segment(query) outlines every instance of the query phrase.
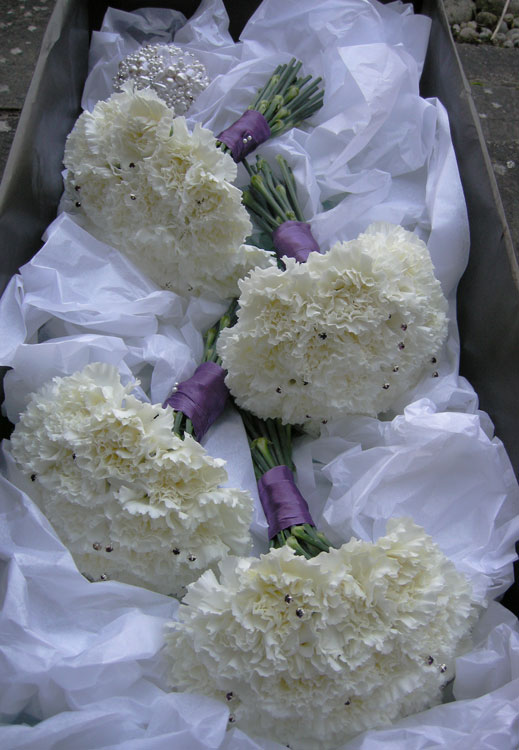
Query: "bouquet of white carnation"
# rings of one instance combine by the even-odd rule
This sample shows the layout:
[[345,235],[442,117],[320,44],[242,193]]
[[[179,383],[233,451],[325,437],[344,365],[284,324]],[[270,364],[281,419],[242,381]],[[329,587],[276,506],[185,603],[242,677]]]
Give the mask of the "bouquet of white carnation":
[[396,720],[441,702],[443,686],[453,677],[455,658],[470,644],[469,633],[477,614],[469,584],[424,531],[409,519],[393,519],[388,525],[387,534],[373,543],[353,539],[335,550],[321,532],[317,531],[285,461],[291,463],[291,432],[274,419],[264,422],[244,414],[257,476],[260,498],[268,520],[271,550],[258,558],[228,558],[219,565],[219,576],[210,570],[188,588],[177,622],[171,623],[167,635],[167,652],[172,664],[170,679],[174,689],[202,693],[229,703],[229,723],[256,735],[278,741],[296,750],[332,749],[363,730],[385,726]]
[[447,305],[426,246],[416,235],[394,224],[373,224],[355,240],[336,243],[326,254],[320,254],[308,224],[303,223],[289,166],[279,158],[283,178],[277,179],[263,158],[258,160],[258,167],[252,171],[251,190],[245,196],[246,204],[254,211],[263,228],[273,233],[274,244],[283,258],[283,267],[256,268],[240,284],[238,324],[221,332],[217,348],[227,373],[226,382],[238,405],[261,417],[280,417],[284,423],[315,423],[354,413],[372,415],[388,410],[397,398],[412,388],[427,370],[436,377],[435,359],[447,335]]
[[237,172],[236,164],[261,142],[300,122],[322,106],[323,91],[316,93],[320,79],[298,78],[301,62],[279,66],[242,118],[216,137],[198,124],[190,133],[184,117],[177,117],[152,88],[140,88],[132,81],[122,84],[122,91],[96,104],[92,112],[85,111],[78,119],[66,142],[64,163],[67,168],[64,205],[90,233],[126,254],[159,285],[183,295],[189,294],[223,298],[235,297],[238,293],[237,281],[254,267],[267,267],[273,263],[271,253],[245,243],[253,227],[241,200],[241,191],[233,185]]
[[227,479],[223,460],[213,458],[188,434],[174,434],[175,414],[171,408],[143,402],[131,394],[136,382],[122,386],[116,367],[95,362],[74,375],[54,379],[32,395],[11,437],[10,451],[19,468],[32,480],[31,494],[71,552],[80,571],[91,580],[114,579],[143,586],[166,594],[181,595],[186,585],[229,554],[245,554],[250,548],[249,526],[252,514],[252,498],[247,491],[220,487]]
[[213,133],[197,124],[191,133],[183,117],[176,117],[151,89],[133,90],[129,85],[105,101],[98,102],[91,113],[85,112],[80,116],[66,143],[64,162],[68,171],[65,182],[65,206],[90,233],[129,256],[157,284],[181,294],[201,294],[223,298],[236,296],[238,279],[253,267],[271,265],[271,254],[244,243],[251,230],[251,223],[241,201],[241,191],[233,185],[237,168],[231,157],[218,148]]

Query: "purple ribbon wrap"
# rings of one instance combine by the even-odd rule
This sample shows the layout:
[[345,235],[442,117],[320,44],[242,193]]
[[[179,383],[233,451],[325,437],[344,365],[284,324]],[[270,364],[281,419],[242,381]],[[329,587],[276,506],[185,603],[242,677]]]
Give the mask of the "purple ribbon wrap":
[[224,382],[226,371],[220,366],[212,362],[205,362],[200,365],[189,379],[180,383],[175,392],[170,395],[163,404],[164,408],[169,405],[176,411],[180,411],[192,421],[197,440],[201,441],[208,429],[220,415],[224,409],[229,392]]
[[309,511],[308,504],[295,485],[293,474],[287,466],[281,465],[271,469],[262,476],[258,482],[259,497],[268,523],[269,540],[273,538],[277,533],[294,525],[306,523],[315,525]]
[[241,161],[259,145],[267,140],[271,134],[270,128],[264,116],[259,112],[255,110],[248,110],[229,127],[223,130],[216,138],[230,148],[232,158],[237,163]]
[[296,221],[286,221],[276,228],[272,234],[273,242],[279,256],[283,256],[290,257],[301,263],[306,262],[310,253],[314,251],[319,253],[319,246],[312,234],[310,225],[308,223]]

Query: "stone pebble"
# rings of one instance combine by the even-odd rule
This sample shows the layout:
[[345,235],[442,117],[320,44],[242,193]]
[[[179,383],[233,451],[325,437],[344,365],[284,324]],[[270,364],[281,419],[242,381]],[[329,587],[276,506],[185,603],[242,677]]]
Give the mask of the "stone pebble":
[[507,12],[500,22],[501,15],[505,4],[505,0],[443,0],[453,36],[457,42],[476,44],[490,44],[507,48],[519,48],[519,0],[510,0]]

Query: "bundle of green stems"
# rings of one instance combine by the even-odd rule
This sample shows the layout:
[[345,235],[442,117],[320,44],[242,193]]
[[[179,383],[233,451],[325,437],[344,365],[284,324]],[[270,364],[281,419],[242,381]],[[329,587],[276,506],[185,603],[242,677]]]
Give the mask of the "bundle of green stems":
[[[237,319],[238,300],[233,299],[224,315],[218,321],[218,322],[207,331],[204,336],[204,348],[202,362],[212,362],[221,366],[222,363],[216,351],[216,344],[219,334],[224,328],[233,326]],[[173,432],[180,437],[183,438],[185,434],[194,435],[194,428],[191,420],[182,411],[176,411],[174,421]]]
[[[253,102],[249,105],[248,110],[254,110],[263,115],[270,129],[270,137],[278,136],[290,129],[297,126],[323,106],[324,91],[318,87],[323,78],[319,77],[312,80],[311,74],[300,78],[299,73],[303,63],[293,58],[289,63],[279,64],[263,88],[259,90]],[[226,144],[219,142],[220,147],[225,153],[230,150]]]
[[[295,468],[292,458],[292,436],[297,429],[290,425],[283,425],[279,419],[268,419],[264,420],[244,410],[239,409],[247,433],[256,479],[258,480],[267,472],[277,466],[285,466],[295,473]],[[298,554],[308,559],[316,556],[322,552],[328,552],[332,545],[323,533],[319,531],[310,522],[291,526],[280,531],[270,541],[270,547],[278,548],[286,544]]]
[[291,169],[286,160],[279,153],[276,157],[276,162],[279,168],[279,175],[276,175],[268,163],[263,157],[257,156],[255,164],[249,164],[245,159],[244,164],[250,176],[249,188],[243,191],[243,202],[252,213],[259,227],[269,235],[285,221],[305,221],[298,201],[296,183]]
[[288,64],[279,65],[265,86],[257,94],[255,99],[247,109],[259,111],[266,119],[271,131],[271,136],[277,136],[296,126],[309,117],[323,105],[324,90],[317,90],[322,80],[321,76],[312,80],[312,76],[299,77],[299,72],[303,64],[293,58]]

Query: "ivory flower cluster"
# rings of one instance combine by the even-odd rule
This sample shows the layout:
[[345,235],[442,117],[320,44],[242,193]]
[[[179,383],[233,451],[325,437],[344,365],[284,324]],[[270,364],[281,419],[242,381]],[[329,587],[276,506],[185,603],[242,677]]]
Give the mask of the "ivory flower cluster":
[[426,246],[416,235],[396,225],[378,223],[372,225],[354,241],[336,243],[326,254],[310,253],[306,264],[287,258],[285,271],[275,268],[257,269],[240,282],[239,319],[235,327],[223,331],[219,338],[218,351],[228,372],[226,383],[239,405],[263,418],[276,417],[293,424],[332,419],[351,413],[373,415],[388,410],[395,399],[416,385],[426,366],[440,349],[447,335],[446,303]]
[[453,676],[454,658],[469,642],[468,634],[477,614],[469,584],[426,533],[409,519],[390,520],[386,535],[373,544],[353,539],[342,547],[306,560],[285,546],[256,558],[228,558],[220,564],[220,579],[210,570],[188,588],[178,623],[171,623],[166,646],[172,661],[170,680],[175,689],[201,693],[226,701],[231,713],[230,721],[252,735],[266,737],[299,750],[334,748],[365,729],[380,727],[406,715],[425,709],[441,701],[441,687]]
[[225,298],[238,295],[237,280],[257,265],[263,267],[273,262],[269,253],[244,243],[251,230],[251,223],[241,200],[241,191],[232,184],[237,168],[231,157],[220,150],[212,133],[198,124],[191,133],[184,117],[176,117],[152,89],[133,90],[128,83],[121,92],[97,103],[92,112],[83,112],[67,140],[64,161],[67,171],[65,182],[65,206],[91,234],[126,254],[159,285],[183,295],[190,294]]
[[247,491],[220,487],[227,479],[223,460],[213,458],[187,434],[183,440],[172,433],[174,413],[171,409],[139,401],[131,392],[136,383],[122,386],[116,367],[95,363],[68,377],[55,378],[32,396],[11,437],[11,453],[17,464],[32,481],[31,494],[71,552],[81,572],[93,580],[109,578],[143,586],[167,594],[181,595],[186,585],[228,554],[248,554],[250,544],[249,529],[252,512],[252,499]]

